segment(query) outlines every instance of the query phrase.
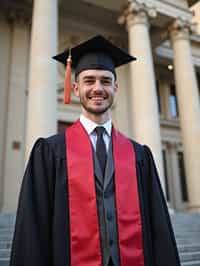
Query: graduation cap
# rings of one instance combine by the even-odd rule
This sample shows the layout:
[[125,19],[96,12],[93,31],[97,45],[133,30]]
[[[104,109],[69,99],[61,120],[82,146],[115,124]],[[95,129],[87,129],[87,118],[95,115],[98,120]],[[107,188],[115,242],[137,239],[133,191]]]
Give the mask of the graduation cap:
[[53,57],[56,60],[62,63],[66,66],[65,78],[64,95],[64,103],[70,103],[71,83],[71,68],[75,69],[75,78],[82,71],[90,69],[98,69],[111,71],[116,78],[115,68],[122,65],[130,62],[137,59],[118,47],[114,45],[109,41],[100,35],[98,35],[82,43],[77,46],[67,50]]

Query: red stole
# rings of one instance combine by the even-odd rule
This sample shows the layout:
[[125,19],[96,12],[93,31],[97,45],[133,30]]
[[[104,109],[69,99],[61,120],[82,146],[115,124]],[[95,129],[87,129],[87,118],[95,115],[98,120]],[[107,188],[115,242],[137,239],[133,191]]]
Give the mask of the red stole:
[[[71,262],[71,266],[102,266],[100,240],[96,199],[93,159],[91,143],[87,133],[79,121],[78,121],[66,130],[66,148],[69,198],[70,228]],[[115,170],[115,192],[117,215],[120,263],[121,266],[144,266],[144,262],[142,238],[142,229],[137,182],[135,155],[134,149],[132,143],[123,135],[113,128],[112,132],[113,154]]]

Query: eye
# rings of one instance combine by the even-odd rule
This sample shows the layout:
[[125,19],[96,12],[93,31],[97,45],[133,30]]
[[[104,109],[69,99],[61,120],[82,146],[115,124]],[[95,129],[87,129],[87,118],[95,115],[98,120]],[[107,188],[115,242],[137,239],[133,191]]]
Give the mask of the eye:
[[92,79],[85,79],[84,82],[86,85],[90,85],[94,83],[95,81]]
[[112,84],[112,80],[110,79],[104,79],[100,82],[104,85],[108,85],[107,86]]

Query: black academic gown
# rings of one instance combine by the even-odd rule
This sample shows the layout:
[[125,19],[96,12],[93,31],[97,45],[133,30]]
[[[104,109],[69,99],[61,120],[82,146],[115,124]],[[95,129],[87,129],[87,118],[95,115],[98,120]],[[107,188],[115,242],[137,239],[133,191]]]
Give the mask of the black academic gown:
[[[70,266],[70,246],[69,237],[70,233],[69,218],[69,210],[67,180],[66,165],[66,147],[64,134],[59,134],[46,139],[39,139],[34,146],[24,176],[20,195],[14,236],[11,255],[10,266]],[[166,204],[161,189],[160,183],[152,156],[148,147],[133,142],[136,153],[136,162],[138,182],[138,187],[141,211],[144,255],[145,266],[179,266],[180,264],[173,232]]]

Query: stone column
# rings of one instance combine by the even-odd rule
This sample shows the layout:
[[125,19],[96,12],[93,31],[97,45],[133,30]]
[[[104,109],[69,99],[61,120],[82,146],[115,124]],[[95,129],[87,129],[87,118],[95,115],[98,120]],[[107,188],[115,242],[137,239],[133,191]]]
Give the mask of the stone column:
[[129,70],[128,65],[124,65],[116,70],[117,72],[117,80],[119,88],[117,92],[116,97],[114,112],[115,116],[114,117],[118,128],[127,135],[130,135],[130,116],[128,108],[130,105],[129,101],[130,97],[129,78]]
[[0,36],[4,36],[1,38],[0,47],[0,59],[1,57],[0,64],[0,213],[3,205],[4,187],[4,172],[5,160],[6,140],[7,115],[8,113],[7,111],[8,107],[7,105],[8,101],[9,79],[10,54],[11,48],[11,26],[6,17],[4,17],[0,15]]
[[200,210],[200,185],[199,181],[200,171],[200,108],[199,95],[196,76],[192,58],[191,47],[189,38],[191,29],[189,24],[178,19],[171,28],[171,40],[173,48],[174,54],[174,66],[175,76],[177,95],[180,117],[180,121],[183,144],[188,188],[189,198],[189,210]]
[[34,2],[32,24],[31,47],[30,59],[29,80],[28,110],[26,144],[26,158],[27,158],[34,141],[39,137],[46,137],[52,134],[56,133],[57,114],[56,83],[56,63],[50,58],[56,54],[57,46],[57,29],[58,23],[57,19],[58,7],[57,0],[35,0]]
[[26,105],[27,98],[26,94],[27,88],[28,60],[30,36],[29,34],[30,28],[24,15],[14,14],[10,26],[12,30],[10,52],[9,59],[10,57],[9,68],[7,70],[9,74],[7,106],[7,114],[5,144],[4,178],[3,195],[3,212],[12,212],[16,210],[18,197],[24,168],[24,151],[25,145],[24,141],[25,135],[25,127]]
[[141,4],[137,1],[131,0],[129,3],[123,14],[119,19],[119,23],[126,23],[129,40],[129,49],[131,54],[137,57],[137,60],[131,64],[130,74],[131,76],[131,84],[130,84],[132,95],[132,103],[130,107],[130,110],[132,118],[132,130],[134,138],[142,144],[147,144],[151,149],[155,158],[156,164],[157,165],[163,189],[164,189],[164,182],[163,165],[161,147],[161,139],[160,132],[159,115],[156,91],[155,75],[152,55],[151,42],[149,34],[149,17],[156,17],[156,10],[148,8],[143,4]]
[[177,153],[178,147],[178,143],[174,142],[169,142],[167,143],[168,151],[168,160],[169,168],[168,166],[169,172],[168,174],[169,178],[169,187],[171,200],[172,206],[175,210],[180,210],[182,205],[181,194],[181,189],[180,178],[178,168]]

